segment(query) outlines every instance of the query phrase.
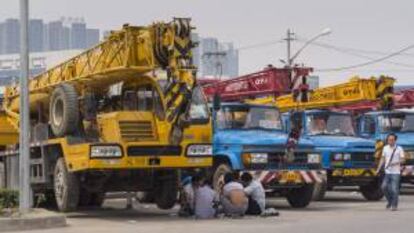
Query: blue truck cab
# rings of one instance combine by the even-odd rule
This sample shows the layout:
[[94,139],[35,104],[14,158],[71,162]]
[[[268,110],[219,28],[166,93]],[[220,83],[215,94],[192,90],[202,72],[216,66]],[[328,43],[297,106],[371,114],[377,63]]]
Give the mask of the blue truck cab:
[[[354,125],[352,117],[349,113],[326,110],[307,110],[296,114],[301,114],[302,124],[303,125],[301,135],[305,139],[310,141],[315,145],[315,149],[322,155],[322,166],[326,171],[326,176],[323,181],[321,187],[315,192],[314,197],[317,201],[323,199],[326,191],[331,189],[336,186],[359,186],[362,194],[367,200],[380,200],[383,196],[379,182],[375,172],[376,166],[374,152],[375,154],[375,143],[371,140],[365,139],[357,135]],[[285,113],[284,120],[287,124],[289,123],[285,120],[289,118],[291,113]]]
[[402,169],[402,177],[401,181],[407,183],[414,183],[414,112],[407,110],[397,110],[393,111],[374,111],[366,113],[359,117],[358,122],[358,129],[360,136],[374,141],[381,144],[385,143],[386,138],[388,134],[393,133],[397,135],[398,139],[397,144],[399,145],[404,149],[405,163]]
[[321,167],[320,162],[320,155],[315,152],[312,142],[303,138],[298,142],[297,147],[288,157],[285,149],[288,138],[281,120],[281,115],[279,111],[276,107],[263,105],[252,105],[241,103],[220,103],[213,108],[213,160],[214,166],[212,174],[214,188],[220,188],[224,174],[230,172],[249,172],[254,175],[256,179],[260,180],[269,193],[277,193],[286,197],[290,205],[297,208],[306,207],[312,199],[314,184],[320,180],[318,173]]

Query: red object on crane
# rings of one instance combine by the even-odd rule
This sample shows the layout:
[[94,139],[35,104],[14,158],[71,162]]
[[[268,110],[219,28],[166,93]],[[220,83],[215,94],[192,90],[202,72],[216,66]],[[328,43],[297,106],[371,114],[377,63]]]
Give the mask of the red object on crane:
[[303,91],[304,84],[301,83],[297,85],[293,84],[300,80],[300,77],[307,76],[314,70],[312,68],[304,67],[284,68],[266,67],[264,70],[235,78],[221,81],[216,81],[204,79],[198,79],[200,84],[206,83],[203,87],[205,95],[206,95],[210,101],[217,92],[223,101],[237,101],[271,95],[278,96],[290,93],[295,89],[301,89],[298,91]]

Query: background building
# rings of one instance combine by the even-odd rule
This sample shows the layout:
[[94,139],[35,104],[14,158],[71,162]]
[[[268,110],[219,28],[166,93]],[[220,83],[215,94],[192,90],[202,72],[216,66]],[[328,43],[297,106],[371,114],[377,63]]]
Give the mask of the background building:
[[307,77],[307,82],[309,86],[310,90],[319,88],[320,84],[319,80],[319,76],[311,75]]
[[194,41],[198,41],[198,46],[193,49],[193,53],[194,63],[198,68],[198,76],[201,77],[213,76],[214,77],[222,77],[226,78],[238,76],[239,64],[238,50],[234,48],[233,43],[226,43],[220,42],[217,38],[209,37],[205,38],[201,37],[197,34],[192,35]]
[[[75,49],[85,49],[99,43],[100,37],[100,33],[99,29],[88,28],[83,19],[63,18],[62,19],[45,23],[40,19],[31,19],[29,23],[29,44],[30,52],[38,52],[62,50]],[[19,36],[20,38],[20,25],[18,19],[8,19],[3,22],[0,22],[0,54],[10,54],[19,53],[20,45]]]
[[[63,61],[68,59],[78,54],[84,50],[59,50],[61,51],[39,52],[35,52],[30,54],[29,64],[30,72],[30,76],[34,76],[41,73],[54,66],[57,65]],[[0,86],[6,85],[14,82],[19,80],[20,74],[20,58],[19,54],[7,54],[5,55],[0,55]]]

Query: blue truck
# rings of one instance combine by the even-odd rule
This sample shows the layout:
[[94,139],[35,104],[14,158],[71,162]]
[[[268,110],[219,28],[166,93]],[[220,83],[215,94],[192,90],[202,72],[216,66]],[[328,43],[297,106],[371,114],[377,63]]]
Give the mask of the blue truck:
[[274,194],[286,197],[291,207],[298,208],[306,207],[311,202],[315,183],[320,182],[320,154],[316,153],[311,141],[304,139],[300,139],[293,153],[287,153],[286,146],[288,135],[284,130],[279,110],[275,107],[264,105],[253,105],[242,103],[222,103],[218,100],[213,102],[213,160],[212,181],[215,188],[221,187],[224,174],[230,172],[249,172],[261,181],[269,195]]
[[[380,182],[375,172],[376,165],[375,156],[375,143],[371,140],[365,139],[358,136],[354,126],[352,115],[348,113],[326,110],[306,110],[304,111],[295,113],[297,118],[302,119],[302,137],[307,140],[311,141],[314,145],[316,150],[322,155],[322,167],[326,170],[326,174],[321,185],[316,188],[314,195],[314,200],[319,200],[323,199],[327,190],[331,190],[337,186],[359,186],[361,192],[365,199],[370,200],[380,200],[383,196],[380,186]],[[285,119],[292,118],[291,113],[285,113],[283,117],[289,129],[289,121]]]
[[[405,156],[405,163],[402,169],[402,182],[414,184],[414,171],[413,173],[414,165],[414,112],[406,110],[396,110],[392,111],[372,111],[361,115],[358,119],[358,130],[360,136],[374,141],[380,144],[384,143],[387,135],[394,132],[398,137],[397,144],[403,147]],[[378,155],[376,159],[380,159]]]

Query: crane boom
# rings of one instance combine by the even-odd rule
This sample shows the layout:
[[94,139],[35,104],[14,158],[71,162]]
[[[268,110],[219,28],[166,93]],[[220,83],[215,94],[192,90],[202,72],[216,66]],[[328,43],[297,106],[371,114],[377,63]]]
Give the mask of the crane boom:
[[[192,29],[189,18],[175,18],[172,22],[167,23],[157,22],[147,27],[123,25],[122,30],[112,32],[102,43],[60,64],[33,78],[29,82],[29,89],[31,104],[35,102],[46,102],[53,90],[59,85],[67,83],[74,85],[78,92],[83,94],[89,90],[97,90],[106,91],[109,85],[122,81],[126,81],[146,75],[158,69],[166,70],[168,74],[168,87],[165,92],[167,103],[167,118],[172,123],[181,112],[176,109],[185,109],[194,84],[195,67],[191,64],[191,50],[194,45],[191,40],[190,35]],[[18,86],[8,86],[5,91],[3,108],[12,117],[17,125],[18,117],[19,90]]]
[[392,91],[395,80],[389,77],[382,76],[376,80],[376,78],[364,79],[357,77],[352,78],[348,82],[332,86],[316,89],[309,92],[308,99],[305,101],[298,101],[294,98],[294,94],[284,95],[272,100],[272,98],[259,99],[254,102],[259,103],[265,103],[274,102],[282,111],[297,110],[311,109],[326,108],[330,108],[351,105],[363,101],[378,101],[381,108],[385,109],[390,108],[392,101]]

